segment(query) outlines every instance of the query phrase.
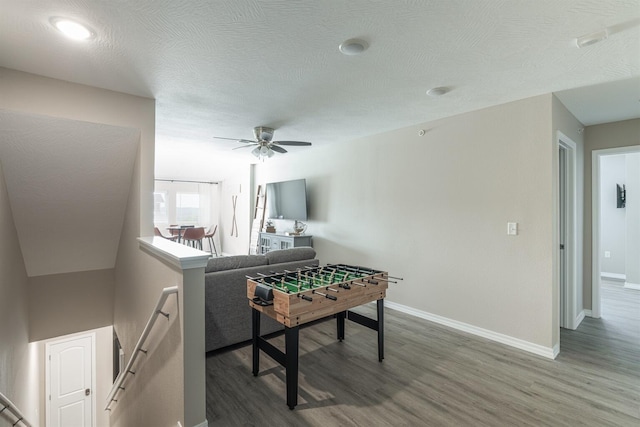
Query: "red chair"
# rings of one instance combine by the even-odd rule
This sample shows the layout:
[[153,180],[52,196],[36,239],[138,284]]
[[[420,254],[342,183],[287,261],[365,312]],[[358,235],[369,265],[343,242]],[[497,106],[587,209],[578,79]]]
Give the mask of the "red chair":
[[213,237],[214,237],[217,230],[217,225],[212,225],[209,230],[205,235],[204,237],[209,241],[210,251],[212,255],[215,253],[216,256],[218,256],[217,250],[215,244]]
[[202,245],[202,240],[204,239],[205,235],[204,227],[189,227],[184,230],[182,238],[183,243],[198,249],[202,250],[203,246]]
[[155,236],[158,236],[166,239],[172,241],[177,241],[175,240],[179,237],[177,236],[170,236],[168,237],[163,235],[159,229],[157,228],[159,227],[154,227],[154,232]]

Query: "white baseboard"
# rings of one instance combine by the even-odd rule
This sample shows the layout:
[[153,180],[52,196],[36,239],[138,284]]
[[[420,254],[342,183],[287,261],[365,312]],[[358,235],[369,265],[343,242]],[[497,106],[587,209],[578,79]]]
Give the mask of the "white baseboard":
[[626,274],[614,273],[605,272],[601,272],[601,278],[611,279],[618,280],[626,280]]
[[593,317],[592,310],[588,309],[585,309],[583,310],[586,317]]
[[574,322],[574,330],[578,328],[578,327],[584,319],[586,314],[585,311],[587,310],[581,310]]
[[560,345],[561,344],[557,343],[553,346],[552,351],[553,357],[551,358],[555,359],[558,355],[560,351]]
[[636,290],[640,290],[640,284],[639,284],[628,282],[625,281],[624,288],[632,289]]
[[546,347],[523,340],[468,324],[430,313],[419,310],[400,304],[385,300],[385,306],[402,312],[411,315],[465,332],[485,338],[523,350],[546,358],[553,359],[557,356],[559,349],[557,345],[552,348]]
[[205,419],[204,421],[192,427],[208,427],[208,421]]

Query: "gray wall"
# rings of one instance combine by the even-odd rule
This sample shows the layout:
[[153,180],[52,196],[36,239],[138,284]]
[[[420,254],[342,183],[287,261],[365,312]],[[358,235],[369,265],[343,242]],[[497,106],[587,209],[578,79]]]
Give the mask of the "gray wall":
[[[0,108],[9,110],[140,129],[140,140],[123,229],[118,256],[119,260],[138,250],[136,236],[153,234],[153,186],[155,123],[155,100],[148,99],[42,77],[7,69],[0,68]],[[19,256],[17,238],[7,237],[0,244],[3,249],[0,259],[11,263],[11,268],[2,270],[2,286],[9,286],[6,295],[16,294],[9,310],[2,310],[0,316],[11,315],[11,323],[16,324],[15,335],[0,342],[3,349],[6,341],[12,345],[7,357],[23,357],[14,361],[16,380],[8,387],[19,395],[26,389],[30,400],[37,402],[37,383],[44,370],[38,371],[38,364],[29,364],[27,355],[28,337],[22,330],[29,331],[26,305],[22,300],[28,289],[28,279],[19,269],[23,259]],[[103,302],[107,310],[113,301],[114,325],[122,329],[129,328],[123,339],[130,349],[142,330],[149,314],[147,307],[154,304],[158,294],[155,288],[145,288],[144,266],[131,265],[138,259],[131,257],[129,261],[116,263],[115,276],[131,273],[112,294],[109,289],[110,273],[93,272],[102,279],[93,284],[104,297]],[[131,408],[132,418],[141,412],[151,413],[163,420],[172,420],[174,426],[184,416],[181,384],[173,379],[183,377],[182,346],[171,346],[171,351],[177,351],[179,355],[160,353],[152,367],[155,376],[147,382],[138,378],[140,388],[150,387],[151,380],[160,385],[178,384],[178,389],[173,393],[154,392],[145,394],[144,404]],[[39,329],[44,337],[63,330],[73,323],[73,313],[59,312],[60,316],[70,316],[66,320],[54,319],[55,331],[46,331],[44,318],[34,318],[34,337]],[[74,319],[84,326],[106,323],[111,315],[99,309],[94,319]],[[74,277],[74,284],[59,287],[62,299],[76,300],[79,296],[73,294],[80,284]],[[32,280],[31,287],[34,292],[47,284],[39,280]],[[97,298],[86,294],[77,302],[88,301],[95,306]],[[10,233],[12,229],[5,214],[2,233]],[[125,420],[124,425],[142,425],[143,423],[129,422],[121,410],[119,418]],[[2,213],[8,212],[8,200],[3,200]],[[5,299],[5,289],[2,289],[2,303],[12,298]],[[34,304],[40,304],[39,297],[33,296]],[[31,387],[31,377],[35,382],[35,388]],[[6,188],[0,197],[6,198]],[[37,347],[33,353],[37,362]],[[50,284],[57,287],[55,280]]]
[[637,146],[640,142],[640,119],[629,120],[585,127],[584,185],[584,250],[583,257],[584,309],[592,309],[592,208],[592,193],[591,189],[592,175],[592,156],[594,150],[623,147]]
[[[390,287],[387,299],[402,305],[550,348],[558,342],[557,287],[553,271],[555,138],[552,123],[552,95],[545,95],[380,134],[350,142],[315,148],[297,154],[290,162],[285,155],[256,165],[256,184],[305,177],[308,183],[310,214],[307,233],[312,234],[320,262],[347,262],[388,270],[390,274],[404,277],[405,281]],[[519,236],[507,236],[506,229],[508,221],[519,222]],[[427,130],[424,136],[417,135],[420,129]]]
[[33,277],[29,278],[29,317],[30,321],[29,336],[31,342],[112,325],[113,317],[114,269],[107,269]]
[[[33,423],[37,423],[39,418],[39,401],[38,384],[39,370],[37,348],[28,342],[28,311],[27,276],[9,203],[8,195],[1,164],[6,159],[0,159],[0,392],[16,404],[26,418]],[[0,426],[10,426],[9,420],[15,420],[0,414]]]
[[640,153],[635,154],[630,154],[626,156],[626,184],[629,197],[626,206],[626,228],[627,232],[626,239],[626,283],[640,290]]

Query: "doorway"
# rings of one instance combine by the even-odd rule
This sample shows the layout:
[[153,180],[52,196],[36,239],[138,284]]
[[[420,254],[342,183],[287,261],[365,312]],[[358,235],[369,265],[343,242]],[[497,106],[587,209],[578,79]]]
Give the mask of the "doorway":
[[578,305],[578,288],[577,284],[578,270],[578,262],[577,253],[578,249],[577,208],[577,148],[576,143],[562,133],[558,132],[557,144],[558,156],[558,222],[557,226],[558,232],[558,265],[559,311],[559,327],[576,330],[582,319],[583,311]]
[[95,386],[96,382],[95,369],[95,333],[92,333],[65,338],[47,343],[45,351],[46,367],[45,371],[46,405],[46,427],[54,427],[74,426],[79,427],[93,427],[95,418]]
[[[616,251],[612,251],[609,247],[603,247],[603,221],[608,218],[602,207],[603,191],[611,190],[608,185],[604,190],[601,186],[604,180],[603,171],[603,162],[615,156],[634,154],[640,154],[640,146],[632,146],[598,150],[592,151],[592,285],[592,300],[591,317],[598,318],[602,317],[602,302],[601,293],[603,264],[609,264],[609,258],[615,255]],[[631,243],[637,247],[640,243],[637,230],[626,230],[627,244]],[[637,190],[640,185],[637,169],[633,182],[626,183],[625,189],[630,189],[637,194]],[[636,218],[640,218],[637,208],[638,201],[636,199],[627,210],[626,214]],[[638,279],[637,271],[628,281],[626,274],[619,274],[620,278],[632,287]],[[637,267],[640,263],[632,262],[625,263],[627,268]],[[640,221],[631,219],[628,223],[637,225]],[[616,198],[612,200],[605,200],[606,203],[616,203]],[[608,262],[603,263],[604,259]]]

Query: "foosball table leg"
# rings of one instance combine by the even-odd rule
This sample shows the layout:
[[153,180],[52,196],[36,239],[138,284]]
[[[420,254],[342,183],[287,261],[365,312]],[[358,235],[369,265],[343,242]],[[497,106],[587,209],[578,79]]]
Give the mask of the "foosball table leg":
[[285,356],[286,382],[287,404],[290,410],[293,410],[297,404],[298,386],[298,370],[299,336],[299,326],[294,327],[285,327]]
[[384,320],[383,322],[384,314],[384,299],[378,299],[377,302],[377,322],[378,344],[378,349],[379,363],[384,359]]
[[260,312],[252,308],[252,347],[253,365],[252,370],[253,376],[258,376],[259,370],[259,354],[260,350],[259,346],[260,328]]
[[337,338],[341,343],[345,337],[345,319],[347,314],[345,310],[342,312],[336,313],[337,327]]

